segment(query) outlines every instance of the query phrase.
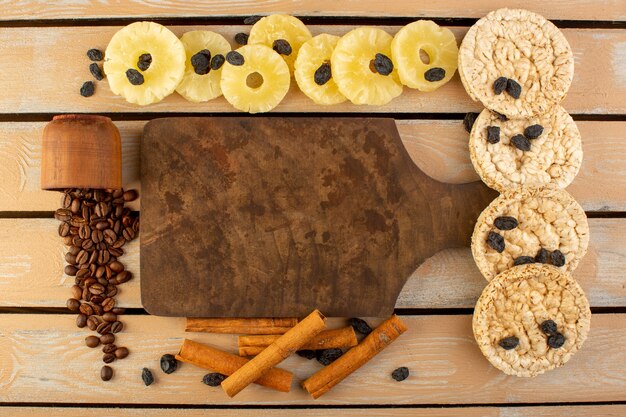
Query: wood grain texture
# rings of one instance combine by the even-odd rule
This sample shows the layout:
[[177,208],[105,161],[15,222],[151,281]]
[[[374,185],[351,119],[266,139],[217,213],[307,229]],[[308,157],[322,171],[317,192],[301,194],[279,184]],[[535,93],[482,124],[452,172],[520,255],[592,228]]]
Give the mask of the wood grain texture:
[[[587,211],[626,211],[626,122],[578,121],[578,125],[583,138],[584,159],[581,170],[568,190]],[[0,211],[51,211],[58,208],[60,197],[57,193],[39,190],[41,139],[44,123],[34,122],[0,122],[0,178]],[[414,163],[429,176],[440,181],[450,183],[463,183],[479,180],[470,160],[467,148],[468,135],[459,120],[397,120],[396,123],[403,143]],[[140,155],[140,139],[144,121],[115,122],[122,135],[123,187],[140,189],[139,159]],[[139,199],[129,204],[132,209],[139,210]]]
[[[206,103],[190,103],[176,93],[157,104],[142,107],[128,103],[123,99],[112,94],[106,82],[97,82],[95,95],[88,98],[81,97],[78,92],[84,81],[92,79],[88,69],[90,62],[85,54],[88,49],[96,47],[104,50],[112,36],[120,27],[90,27],[0,28],[0,66],[2,73],[0,80],[0,113],[118,112],[235,112],[223,97]],[[576,70],[573,82],[563,105],[570,113],[603,114],[626,114],[626,74],[620,64],[623,53],[621,46],[626,40],[626,29],[563,29],[564,33],[571,45],[575,56]],[[465,92],[457,74],[452,81],[433,93],[424,93],[406,88],[403,94],[386,106],[359,106],[348,103],[331,106],[318,106],[300,92],[294,82],[291,91],[274,112],[374,112],[397,113],[437,113],[478,111],[482,105],[473,102]],[[249,31],[249,26],[171,26],[177,36],[189,30],[202,29],[217,31],[231,41],[237,32]],[[309,26],[313,34],[328,33],[342,35],[354,26],[313,26]],[[452,30],[460,41],[468,28],[454,26]],[[381,27],[391,33],[398,32],[399,26]],[[50,66],[49,62],[62,62],[65,64]],[[45,72],[26,70],[46,68]]]
[[[285,13],[300,16],[401,17],[437,17],[472,18],[481,17],[490,11],[504,6],[500,0],[483,0],[469,3],[463,0],[447,0],[439,2],[402,0],[388,3],[374,0],[346,0],[339,2],[332,0],[320,0],[313,2],[305,0],[282,0],[242,1],[234,2],[222,0],[191,2],[183,0],[150,1],[130,0],[119,2],[90,0],[86,1],[49,1],[44,4],[36,0],[19,1],[19,6],[15,8],[15,2],[4,2],[0,8],[0,20],[61,19],[140,17],[193,17],[247,16],[256,14]],[[535,11],[550,19],[585,20],[626,20],[626,8],[621,0],[604,0],[600,6],[592,0],[557,0],[547,3],[541,0],[513,0],[506,3],[507,7],[520,7]]]
[[[184,336],[184,319],[169,319],[150,316],[125,316],[125,331],[119,335],[119,343],[128,347],[131,355],[121,363],[114,363],[115,375],[111,383],[103,383],[99,378],[101,351],[84,347],[85,330],[76,329],[71,315],[26,315],[0,315],[0,391],[5,402],[114,403],[291,405],[304,404],[374,404],[387,405],[408,404],[537,403],[554,401],[556,396],[560,402],[591,401],[626,401],[626,376],[623,371],[626,366],[626,314],[601,314],[594,316],[591,333],[581,350],[563,367],[532,379],[507,376],[491,366],[478,349],[472,334],[470,316],[404,316],[403,320],[409,328],[398,340],[320,399],[312,400],[297,384],[320,368],[319,364],[294,355],[281,364],[283,368],[294,372],[292,392],[288,394],[275,392],[256,385],[249,387],[233,399],[229,399],[220,388],[209,388],[200,382],[207,371],[183,364],[178,371],[168,376],[157,370],[161,354],[176,352]],[[236,352],[236,336],[199,334],[193,339],[229,351]],[[407,366],[413,374],[400,384],[392,380],[389,373],[400,366]],[[152,368],[157,382],[148,388],[143,385],[140,376],[142,367]],[[338,327],[346,323],[341,319],[332,319],[328,326]],[[376,325],[380,320],[370,320]]]
[[[58,221],[52,219],[0,219],[0,307],[64,307],[74,279],[63,275],[63,244],[57,234]],[[396,308],[472,308],[486,283],[475,266],[469,247],[439,252],[427,260],[409,277],[396,302]],[[626,221],[622,219],[590,219],[590,248],[574,274],[589,298],[592,307],[613,307],[626,305],[626,286],[623,273],[626,269]],[[133,280],[120,286],[118,301],[123,307],[141,307],[139,289],[139,248],[138,239],[128,244],[122,260],[134,276]]]

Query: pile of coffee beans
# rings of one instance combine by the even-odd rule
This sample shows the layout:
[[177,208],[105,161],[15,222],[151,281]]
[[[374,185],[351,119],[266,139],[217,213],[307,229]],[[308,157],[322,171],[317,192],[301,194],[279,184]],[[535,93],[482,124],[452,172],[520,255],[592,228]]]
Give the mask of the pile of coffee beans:
[[[129,349],[115,345],[115,335],[123,329],[123,324],[118,317],[124,313],[124,309],[117,307],[115,297],[118,293],[118,286],[130,280],[133,276],[118,259],[124,254],[123,246],[139,234],[139,214],[125,207],[125,203],[135,200],[138,196],[136,190],[65,189],[61,201],[61,207],[55,213],[55,218],[60,221],[59,234],[69,248],[65,256],[66,263],[65,274],[75,277],[75,285],[71,287],[72,297],[67,300],[67,309],[77,313],[76,324],[80,329],[85,327],[99,334],[86,336],[85,344],[91,348],[102,346],[104,364],[109,364],[115,360],[125,358],[129,353]],[[112,369],[105,365],[101,372],[102,380],[107,381],[112,378]]]

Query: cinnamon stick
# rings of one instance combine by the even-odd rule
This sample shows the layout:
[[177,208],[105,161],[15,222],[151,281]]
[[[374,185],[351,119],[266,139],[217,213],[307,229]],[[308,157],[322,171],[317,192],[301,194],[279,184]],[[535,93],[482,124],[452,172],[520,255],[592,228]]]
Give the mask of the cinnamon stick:
[[[195,365],[199,367],[226,375],[231,375],[248,362],[248,359],[216,349],[212,347],[195,342],[191,340],[185,339],[182,344],[179,353],[175,356],[177,360]],[[272,368],[253,382],[260,385],[280,391],[285,392],[290,392],[293,375],[292,373],[279,368]]]
[[314,398],[318,398],[332,388],[375,356],[402,334],[407,329],[403,322],[394,314],[392,317],[384,322],[370,333],[362,342],[345,353],[332,363],[319,371],[307,379],[302,384],[303,388]]
[[257,380],[269,370],[282,361],[291,354],[298,350],[306,343],[325,328],[325,318],[317,309],[291,329],[281,336],[273,343],[223,381],[221,385],[228,396],[233,397],[251,383]]
[[[358,345],[356,334],[352,326],[348,326],[343,328],[323,331],[313,337],[310,341],[303,345],[300,349],[314,350],[320,350],[332,348],[338,348],[345,349]],[[268,346],[275,342],[281,336],[277,335],[250,335],[246,336],[239,336],[238,343],[240,356],[254,356],[258,354]]]
[[283,334],[297,324],[297,318],[187,318],[185,331],[190,332],[204,332],[215,333],[267,335],[268,334]]

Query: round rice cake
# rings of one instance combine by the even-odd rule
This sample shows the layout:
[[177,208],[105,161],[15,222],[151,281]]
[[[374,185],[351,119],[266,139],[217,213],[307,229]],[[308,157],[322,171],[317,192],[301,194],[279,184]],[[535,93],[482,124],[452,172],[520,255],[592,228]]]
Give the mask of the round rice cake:
[[502,273],[489,283],[482,293],[475,307],[472,324],[475,338],[484,356],[497,368],[507,374],[522,377],[532,377],[563,365],[580,349],[588,334],[590,326],[591,314],[588,301],[578,283],[571,277],[552,266],[540,264],[531,264],[514,267]]
[[[552,184],[559,188],[566,188],[576,176],[582,163],[583,152],[580,133],[574,121],[564,108],[559,105],[543,115],[519,119],[507,119],[496,113],[485,109],[476,120],[470,135],[469,146],[471,159],[475,169],[485,184],[500,192],[525,186],[540,186]],[[527,152],[515,145],[516,140],[521,140],[531,148]]]
[[544,113],[564,99],[572,81],[574,72],[574,60],[571,48],[561,31],[553,24],[538,14],[526,10],[505,8],[490,12],[471,27],[462,42],[459,52],[458,70],[463,84],[467,92],[474,101],[480,101],[486,107],[512,118],[530,117]]
[[589,229],[585,212],[580,206],[566,191],[551,187],[529,188],[506,191],[494,200],[480,215],[471,238],[471,248],[474,259],[481,273],[489,281],[502,272],[516,265],[532,263],[545,263],[554,265],[564,272],[572,273],[587,250],[589,239]]

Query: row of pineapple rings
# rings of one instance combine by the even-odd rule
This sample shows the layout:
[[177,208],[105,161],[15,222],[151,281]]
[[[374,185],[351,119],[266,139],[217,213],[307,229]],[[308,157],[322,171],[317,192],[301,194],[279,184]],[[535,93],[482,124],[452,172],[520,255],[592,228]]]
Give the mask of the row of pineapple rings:
[[[243,63],[227,60],[216,70],[195,71],[191,58],[203,50],[205,54],[226,56],[231,50],[229,42],[221,35],[208,31],[194,31],[186,33],[179,39],[168,29],[154,22],[136,22],[125,27],[114,35],[106,49],[104,68],[112,92],[135,104],[146,105],[159,101],[176,91],[191,102],[204,102],[223,95],[237,109],[252,113],[269,111],[280,103],[289,90],[292,72],[300,89],[317,104],[327,105],[341,103],[347,99],[356,104],[383,105],[400,95],[404,85],[423,91],[433,91],[449,81],[457,69],[458,48],[453,32],[430,21],[420,20],[403,27],[394,37],[379,28],[365,27],[354,29],[342,37],[326,34],[313,37],[306,26],[297,18],[286,15],[271,15],[258,20],[251,29],[247,45],[236,50],[243,58]],[[279,55],[276,40],[288,41],[287,51]],[[148,53],[151,59],[148,68],[142,61]]]

